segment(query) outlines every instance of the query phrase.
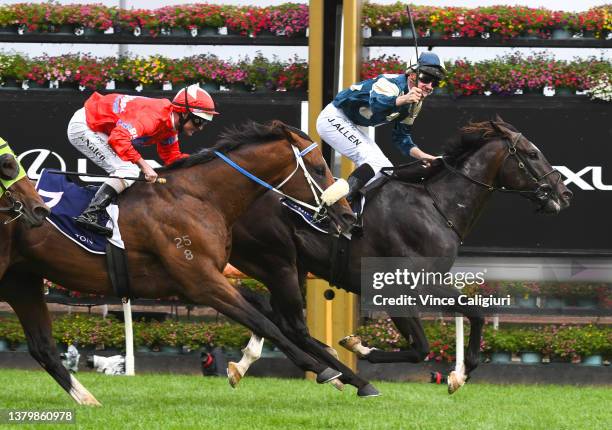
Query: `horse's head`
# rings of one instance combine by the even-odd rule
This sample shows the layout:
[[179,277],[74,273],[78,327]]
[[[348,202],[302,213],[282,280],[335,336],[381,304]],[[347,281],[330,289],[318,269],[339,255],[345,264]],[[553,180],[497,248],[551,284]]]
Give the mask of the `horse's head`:
[[4,223],[7,223],[21,217],[29,226],[41,226],[50,211],[36,191],[33,185],[28,179],[23,168],[17,160],[14,154],[8,145],[0,139],[0,217],[5,218]]
[[[336,183],[318,145],[305,133],[300,130],[275,120],[272,125],[280,128],[285,133],[287,140],[295,149],[297,162],[303,161],[305,170],[304,174],[292,176],[282,187],[284,192],[299,200],[309,203],[318,203],[321,196],[319,191],[328,190],[323,201],[331,198],[332,204],[326,207],[326,211],[330,218],[342,232],[346,230],[355,222],[355,217],[346,199],[340,198],[347,194],[345,189],[336,191],[329,188]],[[311,181],[316,182],[315,186],[311,185]]]
[[569,206],[573,194],[564,184],[560,173],[550,165],[542,152],[530,141],[526,138],[514,127],[497,116],[496,120],[488,122],[493,133],[489,133],[490,137],[490,143],[496,142],[498,149],[498,158],[501,162],[497,176],[497,184],[505,190],[517,192],[533,201],[537,204],[537,210],[546,213],[555,214]]

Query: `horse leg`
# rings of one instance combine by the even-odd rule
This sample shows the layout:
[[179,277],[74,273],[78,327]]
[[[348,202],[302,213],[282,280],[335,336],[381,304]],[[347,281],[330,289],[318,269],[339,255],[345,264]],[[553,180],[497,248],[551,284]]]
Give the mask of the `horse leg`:
[[21,273],[17,274],[9,272],[0,282],[0,290],[3,299],[7,301],[16,313],[22,325],[27,341],[29,351],[32,356],[57,382],[77,403],[85,405],[102,406],[95,397],[62,365],[55,341],[52,336],[51,321],[44,298],[42,278]]
[[[359,377],[349,368],[331,354],[328,346],[311,337],[306,323],[303,316],[303,303],[298,281],[296,288],[289,288],[294,282],[295,275],[292,271],[290,276],[286,276],[283,281],[279,283],[280,276],[273,277],[274,281],[270,281],[266,285],[272,293],[271,300],[260,294],[247,290],[241,289],[241,294],[259,310],[266,315],[270,315],[272,319],[282,332],[293,342],[303,350],[315,358],[340,371],[343,375],[338,379],[344,384],[354,385],[358,390],[358,397],[371,397],[378,396],[379,392],[367,381]],[[259,358],[261,351],[261,345],[257,336],[253,335],[243,352],[243,356],[239,363],[230,362],[227,366],[231,368],[231,379],[236,380],[236,368],[240,369],[242,377],[254,361]],[[342,389],[342,385],[336,381],[332,382],[336,388]]]
[[423,361],[427,356],[429,352],[429,345],[420,318],[416,317],[393,317],[392,319],[398,330],[410,344],[409,349],[401,351],[385,351],[375,348],[368,348],[361,344],[361,340],[358,336],[352,335],[348,336],[340,341],[341,345],[355,353],[361,358],[367,360],[372,363],[390,363],[403,362],[418,363]]
[[[267,318],[246,300],[239,293],[214,266],[200,271],[188,270],[182,270],[179,266],[173,274],[185,286],[193,285],[195,287],[185,289],[182,293],[196,304],[209,305],[226,316],[248,328],[259,337],[268,338],[280,349],[299,367],[305,371],[310,371],[317,374],[317,383],[326,383],[341,376],[340,372],[325,366],[301,350],[285,336],[275,324]],[[204,279],[204,288],[199,288],[195,285],[201,284],[200,279]]]
[[438,286],[429,286],[427,291],[437,297],[453,298],[455,304],[451,306],[445,307],[445,310],[462,314],[468,318],[470,322],[470,332],[467,355],[466,356],[464,366],[459,363],[455,370],[450,374],[448,379],[449,389],[449,395],[458,390],[467,380],[470,373],[478,366],[480,357],[480,345],[484,323],[484,318],[482,308],[477,306],[462,305],[458,303],[459,291],[453,288]]

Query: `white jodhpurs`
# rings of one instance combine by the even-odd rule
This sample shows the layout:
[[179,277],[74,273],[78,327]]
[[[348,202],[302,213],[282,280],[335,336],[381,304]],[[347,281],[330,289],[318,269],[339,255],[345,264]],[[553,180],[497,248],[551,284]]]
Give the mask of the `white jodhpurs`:
[[384,167],[391,167],[392,163],[384,154],[375,142],[368,135],[366,127],[357,126],[348,119],[342,111],[330,103],[325,108],[318,117],[316,125],[319,136],[335,150],[353,161],[358,167],[366,163],[370,165],[376,174],[376,177],[380,176],[380,170]]
[[[140,172],[139,167],[134,163],[122,160],[115,152],[108,143],[108,137],[105,133],[96,132],[90,129],[86,121],[85,107],[76,111],[69,123],[67,131],[68,138],[71,144],[93,162],[111,175],[122,177],[137,177]],[[105,182],[120,193],[133,184],[134,180],[120,179],[110,179]]]

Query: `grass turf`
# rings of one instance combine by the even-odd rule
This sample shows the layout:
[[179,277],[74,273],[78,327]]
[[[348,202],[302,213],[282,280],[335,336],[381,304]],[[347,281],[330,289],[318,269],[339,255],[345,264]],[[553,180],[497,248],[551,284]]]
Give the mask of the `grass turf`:
[[[76,413],[76,427],[86,429],[257,429],[442,429],[447,428],[470,429],[612,429],[612,388],[468,384],[453,396],[447,395],[445,387],[426,384],[404,383],[374,383],[383,395],[377,398],[359,399],[351,386],[343,392],[305,380],[286,380],[266,378],[245,378],[237,390],[232,390],[224,378],[174,375],[140,375],[133,377],[109,376],[91,373],[78,374],[78,378],[104,406],[97,408],[78,406],[45,372],[38,371],[1,370],[0,375],[0,409],[73,409]],[[70,425],[19,425],[18,429],[71,428]]]

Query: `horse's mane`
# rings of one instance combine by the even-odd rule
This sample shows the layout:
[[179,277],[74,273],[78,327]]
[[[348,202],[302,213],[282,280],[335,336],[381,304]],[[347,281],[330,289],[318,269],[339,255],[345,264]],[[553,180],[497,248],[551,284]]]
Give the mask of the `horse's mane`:
[[225,129],[220,135],[216,144],[211,147],[204,148],[186,158],[181,159],[168,166],[157,169],[159,171],[167,171],[185,168],[204,163],[216,158],[214,151],[225,153],[229,152],[245,144],[262,143],[285,139],[292,141],[294,140],[288,131],[295,133],[300,137],[312,141],[310,137],[300,130],[294,127],[287,125],[280,121],[275,120],[264,124],[253,121],[248,121],[239,126],[234,125]]
[[[460,128],[458,136],[448,142],[443,148],[443,153],[446,159],[449,163],[454,164],[468,155],[472,153],[494,138],[500,138],[506,136],[495,128],[492,121],[484,121],[482,122],[471,122]],[[512,131],[519,132],[514,126],[498,118],[495,123],[504,127]]]

